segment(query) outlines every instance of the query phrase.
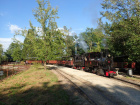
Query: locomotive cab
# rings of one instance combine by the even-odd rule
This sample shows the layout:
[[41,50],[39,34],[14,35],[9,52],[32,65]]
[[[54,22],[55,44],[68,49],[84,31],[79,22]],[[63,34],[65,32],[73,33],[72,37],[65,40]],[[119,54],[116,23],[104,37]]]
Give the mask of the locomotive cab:
[[78,69],[83,69],[84,65],[84,56],[82,55],[75,55],[74,58],[74,63],[73,68]]
[[86,71],[90,71],[91,72],[94,68],[98,68],[99,64],[99,63],[101,60],[101,53],[99,52],[90,52],[92,53],[88,53],[84,54],[85,58],[85,69]]
[[[108,51],[104,51],[102,52],[93,52],[88,55],[90,55],[89,58],[89,63],[86,62],[85,61],[85,66],[92,70],[92,72],[98,74],[96,75],[108,76],[112,77],[116,75],[116,72],[114,70],[116,69],[113,69],[113,58],[109,52]],[[88,66],[90,65],[91,63],[91,66]],[[86,63],[88,64],[87,66]]]

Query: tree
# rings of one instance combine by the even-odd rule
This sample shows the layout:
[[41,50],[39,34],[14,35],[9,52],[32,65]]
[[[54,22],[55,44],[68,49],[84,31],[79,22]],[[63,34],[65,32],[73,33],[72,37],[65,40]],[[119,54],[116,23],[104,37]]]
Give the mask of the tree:
[[9,46],[9,47],[4,54],[5,54],[5,57],[4,58],[9,60],[7,61],[21,61],[23,57],[22,56],[22,47],[23,47],[21,42],[17,41],[13,41]]
[[65,43],[64,41],[65,47],[64,52],[66,53],[64,55],[68,57],[69,56],[73,56],[75,53],[75,48],[74,50],[75,42],[75,38],[76,34],[74,35],[70,35],[71,28],[69,29],[65,26],[64,25],[63,30],[61,30],[63,34],[64,32],[64,37]]
[[104,0],[102,4],[101,2],[102,8],[106,11],[101,12],[101,15],[107,19],[112,22],[119,22],[121,20],[126,19],[130,19],[129,22],[131,19],[132,17],[136,17],[139,24],[140,24],[139,22],[140,12],[139,6],[140,4],[139,0]]
[[34,28],[31,22],[30,23],[31,30],[30,28],[25,36],[24,42],[23,45],[22,55],[24,60],[30,58],[36,58],[37,57],[36,50],[35,49],[37,44],[39,44],[39,40],[38,37],[36,29],[35,31],[35,26]]
[[21,61],[22,59],[22,43],[21,43],[18,41],[15,42],[15,41],[11,43],[8,49],[11,53],[11,56],[14,61]]
[[114,22],[109,28],[108,26],[108,31],[105,32],[109,34],[110,34],[110,39],[108,39],[108,43],[110,48],[111,49],[113,54],[117,56],[122,55],[127,55],[129,56],[129,60],[131,61],[135,61],[139,59],[140,58],[139,54],[140,56],[140,43],[139,45],[140,41],[140,35],[138,31],[137,32],[134,30],[138,28],[133,26],[134,21],[133,19],[133,23],[126,21],[128,20],[123,20],[118,23],[116,23]]
[[82,43],[81,42],[81,46],[83,42],[84,44],[84,46],[88,46],[88,47],[87,47],[83,49],[88,49],[89,46],[89,49],[88,53],[89,52],[97,51],[97,52],[101,51],[102,41],[104,36],[100,28],[95,29],[91,28],[87,28],[86,31],[80,34],[80,40]]
[[2,44],[0,44],[0,65],[3,59],[3,51]]
[[[57,17],[57,9],[52,8],[49,1],[39,0],[37,0],[38,6],[34,11],[33,9],[33,13],[34,15],[36,20],[40,23],[41,27],[34,27],[30,20],[29,22],[30,24],[30,29],[28,30],[19,30],[21,31],[14,33],[17,35],[21,35],[25,37],[25,39],[23,45],[22,56],[24,56],[24,59],[30,57],[37,57],[38,60],[40,60],[44,61],[44,68],[46,71],[46,60],[59,59],[62,55],[64,51],[65,44],[64,43],[64,35],[61,31],[57,29],[57,24],[55,21]],[[47,4],[47,8],[46,6]]]
[[6,49],[6,52],[4,52],[5,57],[6,55],[7,61],[13,61],[13,59],[11,55],[12,55],[12,53],[10,49],[8,49],[7,51]]
[[[40,40],[41,45],[37,45],[41,48],[37,49],[38,56],[40,60],[41,58],[44,61],[56,58],[56,55],[58,55],[58,53],[62,52],[63,40],[62,35],[59,30],[57,32],[56,28],[57,30],[57,23],[55,21],[56,18],[58,18],[57,15],[57,9],[52,8],[49,1],[45,2],[44,0],[40,1],[41,0],[37,0],[38,5],[39,5],[36,10],[32,11],[34,12],[34,15],[36,19],[41,25],[41,27],[40,27],[42,31],[42,35],[40,37],[41,40]],[[44,69],[46,70],[45,61],[44,63],[44,67],[45,67]],[[47,4],[47,8],[45,8],[46,2]]]
[[102,24],[100,25],[104,28],[106,35],[108,35],[109,36],[108,41],[109,47],[112,52],[115,56],[122,55],[129,55],[129,60],[132,61],[138,61],[140,58],[140,45],[139,47],[140,39],[140,11],[139,7],[140,3],[138,0],[104,0],[103,4],[102,2],[103,9],[105,9],[105,11],[100,13],[102,14],[102,16],[108,19],[111,23]]

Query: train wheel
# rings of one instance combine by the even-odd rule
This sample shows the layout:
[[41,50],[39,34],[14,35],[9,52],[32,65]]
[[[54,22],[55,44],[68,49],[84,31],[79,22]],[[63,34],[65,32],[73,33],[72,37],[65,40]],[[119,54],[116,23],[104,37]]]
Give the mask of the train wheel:
[[102,68],[101,70],[101,75],[104,76],[105,76],[104,70]]
[[100,75],[100,69],[98,69],[96,73],[98,75]]
[[97,71],[97,75],[104,76],[105,75],[103,70],[102,69],[98,69]]
[[97,72],[97,68],[93,68],[95,69],[91,71],[96,74]]
[[79,65],[78,70],[80,70],[81,69]]
[[109,76],[109,78],[113,78],[114,77],[113,73],[110,73]]
[[89,70],[89,68],[87,66],[85,69],[85,72],[88,72]]
[[80,66],[80,70],[83,70],[82,66],[81,68]]
[[74,66],[71,68],[76,69],[76,67]]

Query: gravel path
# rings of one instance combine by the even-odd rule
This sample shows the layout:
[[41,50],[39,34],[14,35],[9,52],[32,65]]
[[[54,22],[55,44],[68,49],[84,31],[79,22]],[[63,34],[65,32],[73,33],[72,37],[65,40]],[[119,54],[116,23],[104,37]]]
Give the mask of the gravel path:
[[53,69],[52,68],[52,72],[56,75],[57,75],[59,82],[63,88],[63,89],[67,91],[68,95],[70,96],[71,104],[74,105],[93,105],[88,102],[90,101],[88,101],[82,96],[81,95],[77,90],[78,89],[74,86],[73,85],[69,80],[63,77],[62,76],[62,75],[58,73]]
[[[127,104],[130,105],[140,105],[140,89],[131,85],[127,84],[114,80],[112,80],[112,79],[100,76],[90,73],[82,71],[69,68],[60,66],[57,66],[58,69],[62,71],[67,73],[68,74],[72,75],[76,77],[78,77],[87,81],[91,83],[95,88],[100,90],[100,92],[103,92],[101,93],[108,95],[105,97],[109,97],[112,100],[118,100],[122,101]],[[51,66],[53,66],[52,64]]]

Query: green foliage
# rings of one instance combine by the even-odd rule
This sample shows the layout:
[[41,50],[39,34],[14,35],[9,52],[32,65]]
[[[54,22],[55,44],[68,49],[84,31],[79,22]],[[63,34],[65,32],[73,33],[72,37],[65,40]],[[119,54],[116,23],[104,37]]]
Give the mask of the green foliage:
[[41,27],[34,27],[30,20],[29,22],[30,24],[30,29],[26,30],[27,29],[23,30],[14,34],[19,35],[21,35],[25,37],[24,44],[23,42],[22,56],[24,60],[30,58],[28,59],[34,58],[45,61],[47,60],[58,59],[63,55],[64,51],[65,44],[64,35],[61,31],[57,29],[57,24],[55,21],[57,17],[57,9],[52,8],[49,1],[39,0],[37,0],[38,6],[34,11],[33,9],[33,13],[34,15],[36,20],[40,23]]
[[0,65],[2,61],[2,60],[3,56],[2,58],[3,54],[2,56],[3,52],[2,44],[0,44]]
[[64,27],[63,34],[64,32],[64,37],[65,43],[64,41],[65,46],[64,53],[65,51],[64,56],[65,56],[69,57],[67,56],[73,56],[75,53],[75,39],[76,35],[72,36],[70,36],[70,30],[72,29],[68,29],[65,25]]
[[6,52],[4,52],[5,57],[6,55],[7,61],[13,61],[12,56],[11,57],[12,53],[12,52],[9,48],[7,51],[6,49]]
[[102,7],[105,11],[101,12],[102,16],[105,17],[112,22],[118,22],[123,19],[130,19],[132,17],[138,17],[139,19],[140,13],[139,7],[140,3],[139,0],[104,0],[102,4],[101,3]]
[[[23,72],[16,75],[14,75],[10,77],[3,82],[4,81],[1,81],[0,90],[0,96],[1,100],[0,105],[30,105],[28,104],[37,105],[75,105],[76,98],[72,103],[69,96],[59,83],[59,82],[56,75],[55,75],[49,70],[43,70],[43,67],[38,65],[34,65],[28,70]],[[6,94],[6,96],[4,92],[8,93]]]
[[104,0],[104,1],[102,4],[102,5],[105,10],[104,12],[101,12],[102,16],[107,18],[107,19],[112,22],[109,25],[108,23],[104,24],[100,24],[104,29],[106,34],[108,37],[107,41],[110,49],[115,56],[126,55],[128,55],[130,61],[139,61],[140,57],[140,20],[140,13],[139,6],[140,4],[138,0]]
[[135,20],[131,19],[132,22],[129,22],[131,21],[124,19],[126,20],[123,20],[118,23],[113,23],[111,27],[107,30],[109,30],[110,37],[111,37],[108,41],[109,46],[110,44],[110,50],[111,48],[113,52],[114,50],[114,55],[129,55],[129,60],[132,61],[136,61],[140,59],[140,52],[139,54],[140,50],[140,33],[139,35],[140,31],[136,29],[138,28],[135,26],[133,26],[134,23],[137,24]]
[[91,28],[87,28],[86,31],[80,34],[80,41],[85,41],[85,42],[89,48],[88,52],[94,52],[92,51],[97,52],[101,51],[102,45],[102,41],[104,37],[103,32],[102,34],[102,29],[100,28],[95,29]]
[[2,44],[0,44],[0,64],[4,61],[8,60],[7,59],[7,56],[4,54]]
[[22,59],[22,44],[21,43],[17,41],[18,42],[12,42],[9,47],[9,49],[12,53],[11,52],[11,57],[12,57],[14,61],[21,61]]
[[21,61],[23,57],[22,56],[22,47],[23,47],[21,42],[17,41],[15,41],[11,43],[9,47],[4,54],[3,59],[6,60],[7,59],[9,61]]
[[[56,28],[57,30],[57,25],[55,21],[56,18],[58,18],[57,15],[57,9],[52,8],[49,1],[45,2],[44,0],[42,1],[37,0],[37,2],[39,6],[40,7],[36,7],[38,8],[32,12],[34,12],[34,15],[36,19],[41,25],[41,33],[42,35],[37,38],[40,42],[40,44],[38,43],[34,43],[34,45],[38,45],[36,47],[36,51],[39,58],[40,59],[42,59],[44,61],[57,58],[57,57],[61,55],[63,51],[63,45],[64,47],[63,41],[64,41],[62,37],[64,35],[58,30],[57,32]],[[47,8],[45,8],[46,2],[47,4]]]
[[[37,44],[38,42],[38,40],[36,40],[37,35],[34,28],[31,29],[29,29],[24,41],[22,53],[22,55],[24,59],[28,59],[30,57],[36,57],[37,56],[35,50],[35,44],[34,46],[35,40]],[[32,27],[31,22],[30,23],[31,26],[29,27]]]

